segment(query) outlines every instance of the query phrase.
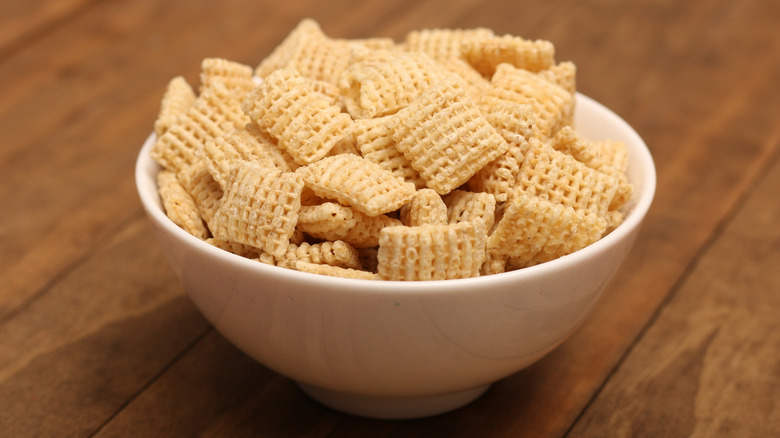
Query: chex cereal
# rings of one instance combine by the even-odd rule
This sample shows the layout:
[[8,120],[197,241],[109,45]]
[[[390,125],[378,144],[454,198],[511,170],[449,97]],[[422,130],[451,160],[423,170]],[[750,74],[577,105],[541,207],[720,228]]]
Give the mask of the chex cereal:
[[631,209],[632,186],[627,182],[627,145],[608,139],[584,139],[572,124],[576,100],[576,64],[557,60],[552,42],[511,35],[497,35],[489,28],[412,30],[398,43],[389,38],[341,39],[327,35],[316,21],[304,18],[256,67],[221,58],[205,58],[200,65],[200,83],[191,85],[182,77],[172,78],[165,89],[154,128],[156,139],[151,155],[160,166],[158,189],[164,211],[178,227],[221,250],[274,267],[343,278],[397,281],[443,280],[491,275],[544,263],[588,246],[619,226]]

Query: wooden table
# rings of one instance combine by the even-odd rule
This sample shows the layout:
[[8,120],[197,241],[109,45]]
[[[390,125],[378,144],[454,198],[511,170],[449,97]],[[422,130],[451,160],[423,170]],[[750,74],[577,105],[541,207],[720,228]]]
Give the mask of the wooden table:
[[[391,0],[366,2],[296,0],[284,2],[192,1],[10,0],[0,3],[0,432],[1,437],[88,436],[542,436],[759,437],[780,436],[780,68],[780,3],[766,0],[618,1],[576,1]],[[255,66],[304,17],[316,18],[329,36],[344,38],[383,36],[401,40],[410,29],[487,26],[497,32],[554,41],[558,59],[577,63],[579,90],[612,108],[634,127],[650,146],[659,172],[656,200],[630,258],[589,319],[570,339],[536,364],[495,384],[482,398],[458,411],[432,418],[409,421],[377,421],[343,415],[316,404],[298,391],[292,382],[247,358],[212,328],[191,303],[161,254],[136,195],[132,168],[141,143],[150,132],[166,82],[178,74],[197,84],[201,58],[221,57]]]

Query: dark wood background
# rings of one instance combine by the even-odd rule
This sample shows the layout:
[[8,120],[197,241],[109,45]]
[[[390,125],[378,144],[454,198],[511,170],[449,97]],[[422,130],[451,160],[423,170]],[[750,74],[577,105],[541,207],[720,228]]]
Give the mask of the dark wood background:
[[[0,3],[0,377],[0,437],[127,436],[506,436],[780,437],[780,268],[780,2],[761,0],[526,1],[440,0],[326,1],[203,1],[11,0]],[[342,415],[308,400],[291,382],[247,358],[216,333],[192,305],[163,258],[138,201],[132,176],[135,157],[152,127],[166,82],[178,74],[197,84],[201,58],[218,56],[256,66],[304,16],[315,18],[329,36],[344,38],[382,36],[401,40],[409,30],[437,27],[490,27],[497,33],[548,39],[556,45],[557,58],[577,63],[579,90],[612,108],[643,135],[656,160],[659,183],[655,202],[629,261],[586,323],[568,341],[534,365],[495,384],[483,397],[463,409],[433,418],[409,421],[377,421]]]

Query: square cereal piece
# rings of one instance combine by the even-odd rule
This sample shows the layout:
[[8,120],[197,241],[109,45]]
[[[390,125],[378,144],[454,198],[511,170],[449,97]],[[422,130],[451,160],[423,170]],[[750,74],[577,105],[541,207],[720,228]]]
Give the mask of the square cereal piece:
[[416,191],[414,184],[405,181],[378,165],[359,156],[348,154],[342,154],[322,159],[314,163],[299,168],[295,171],[300,174],[307,187],[311,189],[320,197],[337,200],[343,204],[351,206],[369,216],[376,216],[396,210],[411,199]]
[[205,241],[209,236],[209,232],[204,223],[199,213],[195,202],[192,197],[184,188],[179,181],[174,173],[170,171],[161,170],[158,175],[158,189],[162,204],[167,216],[178,226],[194,236]]
[[403,224],[407,226],[417,226],[427,224],[435,224],[442,225],[448,223],[447,214],[447,207],[439,194],[435,191],[431,189],[422,189],[417,191],[411,201],[403,206],[400,211],[400,219]]
[[520,37],[509,35],[502,36],[476,37],[470,38],[464,41],[461,47],[462,56],[478,71],[485,77],[490,78],[499,64],[507,63],[519,69],[536,72],[549,68],[555,64],[555,51],[554,46],[551,42],[543,40],[527,40]]
[[177,76],[170,81],[167,86],[160,106],[157,118],[154,125],[154,130],[157,138],[161,137],[168,129],[168,128],[176,123],[179,117],[183,116],[196,100],[196,96],[192,88],[183,76]]
[[281,257],[287,250],[290,239],[294,233],[300,207],[300,195],[303,183],[299,176],[292,172],[285,172],[275,168],[270,169],[253,163],[241,162],[234,167],[223,197],[223,200],[212,221],[214,237],[259,248],[275,257]]
[[593,213],[558,204],[527,194],[523,189],[517,189],[510,198],[501,219],[487,241],[487,249],[494,254],[509,257],[525,266],[529,266],[551,260],[584,248],[601,238],[606,228],[606,221]]
[[470,222],[462,222],[457,224],[439,225],[423,225],[415,227],[400,226],[384,228],[381,232],[377,257],[378,261],[378,276],[385,280],[438,280],[473,277],[478,276],[485,257],[485,231],[481,225]]
[[457,80],[447,78],[440,81],[430,88],[417,100],[393,116],[393,134],[397,149],[401,151],[429,187],[444,195],[466,182],[480,169],[506,151],[509,146],[488,122]]
[[261,85],[248,94],[242,105],[245,112],[256,125],[277,140],[279,146],[287,150],[297,164],[304,165],[317,161],[327,155],[329,151],[339,143],[352,135],[353,122],[349,115],[341,112],[340,108],[328,97],[317,91],[312,80],[303,77],[294,69],[280,69],[267,76]]

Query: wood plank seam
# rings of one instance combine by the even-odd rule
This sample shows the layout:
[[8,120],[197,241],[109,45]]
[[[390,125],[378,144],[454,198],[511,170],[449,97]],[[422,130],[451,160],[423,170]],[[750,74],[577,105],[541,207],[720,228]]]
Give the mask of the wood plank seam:
[[745,189],[727,212],[714,228],[712,232],[696,253],[686,268],[675,282],[661,303],[653,312],[636,336],[620,357],[574,420],[567,428],[563,436],[567,437],[585,414],[611,379],[645,336],[648,330],[653,326],[660,315],[677,294],[700,263],[728,226],[742,209],[753,192],[767,176],[772,168],[780,158],[780,139],[772,139],[772,151],[756,173],[754,178],[747,184]]

